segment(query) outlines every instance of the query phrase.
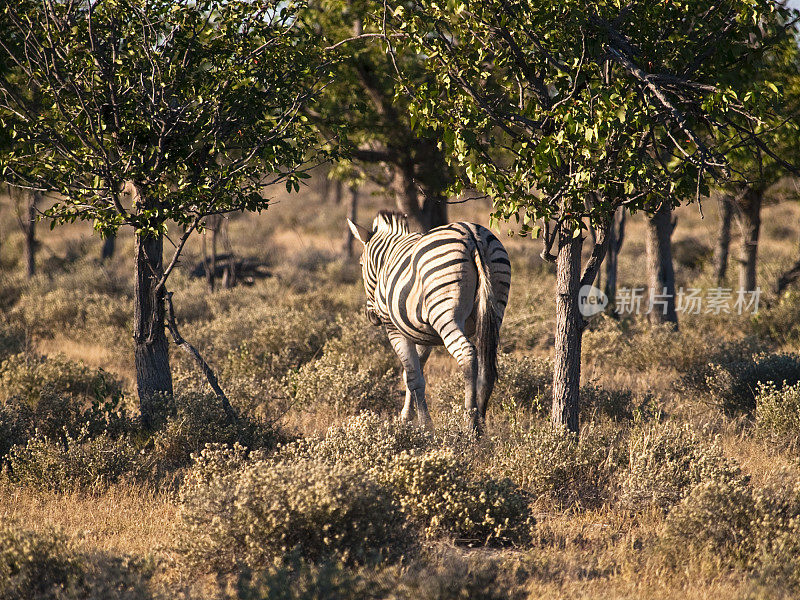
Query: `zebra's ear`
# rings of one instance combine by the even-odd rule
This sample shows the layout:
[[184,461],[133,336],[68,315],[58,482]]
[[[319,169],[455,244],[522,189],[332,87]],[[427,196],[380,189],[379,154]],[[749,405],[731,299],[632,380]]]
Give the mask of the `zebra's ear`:
[[349,219],[346,220],[352,233],[355,238],[359,240],[362,244],[366,246],[372,236],[372,232],[369,230],[361,226],[354,223]]

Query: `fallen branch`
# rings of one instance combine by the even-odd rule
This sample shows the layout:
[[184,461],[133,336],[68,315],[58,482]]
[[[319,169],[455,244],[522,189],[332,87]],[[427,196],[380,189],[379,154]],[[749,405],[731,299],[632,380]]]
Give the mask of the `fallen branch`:
[[220,401],[229,419],[234,423],[238,422],[238,418],[227,397],[219,385],[216,375],[210,367],[195,348],[180,335],[175,318],[174,309],[172,301],[172,292],[166,292],[165,297],[167,304],[167,325],[175,343],[191,355],[202,371],[213,390]]

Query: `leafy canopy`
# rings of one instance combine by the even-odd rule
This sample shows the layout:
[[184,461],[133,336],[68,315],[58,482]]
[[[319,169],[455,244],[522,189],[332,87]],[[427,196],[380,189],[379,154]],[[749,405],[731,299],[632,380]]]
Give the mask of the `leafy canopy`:
[[[298,189],[302,164],[316,139],[299,110],[317,92],[329,73],[307,25],[298,16],[298,5],[281,0],[2,0],[0,51],[0,122],[15,141],[0,157],[3,179],[60,193],[62,199],[47,211],[54,222],[93,219],[97,228],[109,233],[126,223],[141,233],[159,233],[168,219],[187,226],[204,215],[239,210],[259,210],[268,204],[259,193],[264,184],[283,180],[288,188]],[[136,186],[135,202],[132,207],[122,192],[127,183]]]
[[[664,1],[504,0],[420,0],[414,3],[390,2],[386,43],[411,48],[423,56],[434,80],[418,84],[399,82],[399,91],[412,97],[411,110],[422,123],[439,129],[451,161],[466,165],[467,183],[494,197],[494,219],[522,218],[521,231],[539,233],[533,221],[553,219],[578,231],[586,218],[598,225],[623,204],[633,210],[645,208],[666,199],[674,203],[706,193],[708,178],[726,178],[730,173],[728,155],[736,129],[730,121],[742,117],[753,123],[774,113],[779,105],[778,88],[769,81],[751,82],[748,74],[770,60],[770,50],[787,39],[789,11],[769,0],[668,0]],[[372,15],[376,24],[384,23],[383,9]],[[754,139],[736,139],[751,152]]]
[[312,113],[316,123],[328,138],[337,140],[342,157],[335,168],[339,176],[353,180],[365,176],[381,186],[389,187],[395,174],[367,166],[376,163],[405,165],[414,171],[414,179],[426,190],[444,188],[449,180],[449,171],[438,148],[438,139],[430,129],[416,128],[407,97],[395,95],[395,76],[399,68],[403,77],[417,85],[431,79],[420,56],[410,49],[398,49],[390,55],[371,36],[380,36],[380,29],[368,19],[374,4],[369,0],[309,0],[307,5],[308,15],[323,39],[334,64],[331,82],[314,102]]

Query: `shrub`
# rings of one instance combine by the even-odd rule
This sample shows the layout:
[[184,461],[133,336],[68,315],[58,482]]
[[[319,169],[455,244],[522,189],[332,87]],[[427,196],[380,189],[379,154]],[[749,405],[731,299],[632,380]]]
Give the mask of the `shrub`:
[[174,396],[173,403],[174,410],[160,429],[153,434],[150,446],[141,458],[142,473],[158,481],[171,474],[190,465],[192,454],[200,452],[208,444],[219,444],[227,446],[238,444],[247,449],[259,449],[272,448],[279,442],[279,434],[271,425],[250,416],[247,412],[239,411],[237,422],[231,422],[216,394],[184,393]]
[[[9,311],[19,300],[28,284],[22,273],[10,273],[6,271],[0,270],[0,311],[5,312]],[[9,245],[4,243],[0,250],[5,250]],[[2,254],[0,254],[0,265],[3,261]]]
[[49,600],[53,598],[68,598],[83,597],[86,592],[83,573],[85,567],[64,537],[53,531],[43,534],[39,534],[21,529],[13,524],[0,525],[0,600]]
[[674,241],[672,244],[673,257],[676,263],[690,269],[700,269],[713,254],[712,249],[701,241],[695,238],[690,237]]
[[516,357],[509,354],[500,354],[498,362],[499,378],[493,394],[494,398],[501,401],[511,400],[518,406],[540,412],[549,406],[549,401],[552,396],[552,388],[553,372],[552,361],[531,356]]
[[432,444],[433,438],[429,433],[414,424],[401,421],[388,420],[372,412],[363,412],[329,428],[322,439],[304,439],[282,447],[278,453],[278,457],[285,460],[291,460],[301,458],[310,458],[331,464],[344,463],[352,463],[370,466],[388,462],[401,452],[427,448]]
[[121,385],[113,376],[102,370],[94,370],[78,362],[72,361],[61,355],[47,357],[23,353],[10,356],[0,364],[0,402],[16,397],[22,399],[33,408],[44,394],[69,394],[89,400],[104,399],[121,395]]
[[[614,420],[624,420],[633,418],[635,407],[633,392],[626,390],[611,390],[594,385],[587,385],[582,387],[580,391],[581,413],[587,415],[603,415]],[[646,405],[649,401],[649,397],[641,404]]]
[[399,381],[399,363],[389,344],[383,328],[376,328],[369,323],[362,313],[345,318],[339,316],[334,325],[339,334],[328,339],[322,349],[320,358],[305,363],[298,371],[290,372],[285,383],[288,394],[301,406],[323,403],[335,409],[337,413],[346,412],[352,414],[365,410],[399,410],[396,391]]
[[379,371],[383,372],[393,369],[399,373],[400,367],[399,362],[389,342],[384,328],[375,326],[367,319],[362,310],[352,314],[348,313],[337,317],[333,326],[335,332],[327,341],[323,349],[323,353],[330,353],[350,354],[356,356],[360,362],[372,365]]
[[770,338],[781,344],[786,344],[796,341],[800,336],[800,323],[796,317],[800,311],[800,291],[791,289],[785,291],[777,302],[768,307],[761,309],[753,318],[754,328],[757,334]]
[[735,462],[725,458],[718,444],[701,437],[688,427],[652,422],[636,426],[629,436],[627,462],[620,474],[620,501],[631,508],[638,509],[654,506],[667,509],[687,495],[697,485],[706,480],[715,479],[731,481],[740,478],[740,471]]
[[23,295],[14,309],[13,316],[25,324],[31,332],[48,337],[67,328],[91,329],[101,327],[127,328],[132,312],[130,300],[116,296],[112,296],[104,293],[90,292],[73,288],[70,282],[65,282],[65,287],[42,293],[35,289]]
[[[498,378],[490,400],[490,405],[512,406],[539,413],[547,409],[552,395],[552,361],[531,356],[518,357],[511,354],[500,353],[498,357]],[[447,406],[463,406],[464,390],[463,378],[459,375],[450,377],[431,386],[431,395],[437,398],[439,402]]]
[[286,385],[289,394],[301,408],[317,404],[328,406],[339,414],[352,414],[365,410],[392,410],[398,408],[395,390],[399,381],[393,370],[381,370],[383,365],[366,363],[350,354],[324,350],[321,358],[305,364],[296,372],[289,374]]
[[759,385],[756,395],[756,431],[763,437],[790,447],[796,447],[800,433],[800,384],[791,385],[780,389],[772,382]]
[[584,357],[608,367],[614,367],[626,370],[646,371],[655,368],[671,368],[684,373],[707,364],[710,356],[725,355],[734,351],[753,353],[757,342],[751,338],[735,342],[718,342],[705,331],[697,328],[687,328],[676,332],[670,324],[652,325],[642,320],[633,322],[627,321],[618,322],[608,318],[599,320],[585,333],[582,344]]
[[141,600],[152,599],[152,588],[146,584],[153,573],[151,562],[130,556],[113,555],[103,552],[83,553],[76,544],[57,531],[50,529],[40,532],[25,530],[13,523],[0,525],[0,600]]
[[28,406],[22,403],[10,402],[5,403],[0,403],[0,466],[6,460],[8,453],[12,447],[18,444],[24,444],[32,434],[34,430],[32,423],[32,412]]
[[18,322],[10,323],[0,322],[0,361],[4,360],[11,355],[24,351],[27,336],[23,327]]
[[184,532],[183,547],[189,560],[197,565],[206,564],[218,570],[227,570],[239,563],[255,569],[264,567],[288,555],[292,555],[314,561],[339,558],[349,564],[371,564],[398,559],[414,545],[414,537],[394,496],[353,464],[331,464],[313,460],[277,461],[260,458],[245,460],[242,448],[222,449],[217,446],[204,450],[187,476],[181,491],[181,521]]
[[529,580],[529,572],[508,560],[508,555],[480,553],[455,553],[445,547],[432,556],[426,556],[426,560],[411,564],[399,578],[390,580],[396,588],[392,600],[459,600],[469,598],[485,600],[522,600],[530,597],[530,591],[525,589],[525,582]]
[[751,488],[742,479],[730,480],[714,478],[699,485],[668,515],[661,538],[661,546],[668,563],[677,566],[685,564],[687,551],[698,557],[704,563],[712,567],[733,566],[757,573],[762,579],[770,579],[795,588],[800,584],[800,484]]
[[292,559],[278,565],[272,565],[261,571],[254,573],[247,571],[238,576],[236,600],[375,600],[384,599],[391,588],[388,582],[361,569],[356,571],[340,561],[331,560],[315,563],[297,559]]
[[[540,416],[548,415],[552,402],[553,369],[551,360],[530,356],[519,357],[508,354],[500,354],[498,363],[498,378],[490,402],[490,406],[500,406],[513,410],[522,409]],[[614,419],[631,418],[634,408],[634,398],[632,392],[609,390],[593,385],[588,385],[581,388],[581,416],[587,417],[593,414],[602,414]],[[441,402],[447,405],[463,405],[464,386],[462,377],[452,377],[433,387],[433,395]]]
[[115,439],[105,434],[90,438],[85,428],[77,438],[65,433],[62,443],[38,434],[28,440],[24,446],[14,446],[8,456],[8,474],[15,483],[57,492],[80,490],[99,491],[134,471],[137,453],[127,436]]
[[752,518],[754,514],[754,505],[751,490],[742,479],[707,479],[697,485],[687,497],[668,516],[661,540],[668,560],[675,565],[685,562],[687,550],[698,556],[706,555],[714,560],[744,559],[750,552]]
[[748,337],[743,339],[729,342],[723,342],[700,362],[689,368],[677,383],[676,388],[680,391],[707,394],[709,390],[709,382],[717,371],[717,365],[735,364],[742,363],[752,360],[753,356],[764,350],[762,344],[757,338]]
[[763,353],[743,360],[709,364],[704,383],[695,385],[695,389],[708,394],[711,402],[727,413],[734,414],[751,411],[756,408],[756,394],[760,384],[772,382],[779,388],[800,383],[800,355],[781,353],[771,354]]
[[471,462],[480,456],[478,441],[476,434],[472,426],[471,414],[464,407],[462,399],[458,402],[443,408],[437,413],[436,428],[434,434],[435,446],[448,449],[467,462]]
[[116,437],[130,430],[131,418],[122,407],[121,383],[102,370],[96,371],[62,356],[48,357],[16,353],[0,363],[0,445],[0,462],[14,444],[24,445],[37,431],[40,437],[62,441],[65,433],[71,436],[108,434]]
[[465,463],[448,450],[435,450],[424,453],[404,452],[393,458],[385,471],[378,472],[377,476],[398,494],[404,511],[421,526],[425,535],[431,537],[444,533],[455,537],[458,542],[474,545],[495,545],[528,543],[534,522],[528,497],[508,479],[498,480],[487,478],[474,480]]
[[[335,330],[334,320],[329,308],[322,310],[314,303],[301,303],[297,298],[300,308],[277,305],[260,305],[256,308],[250,307],[240,307],[196,327],[193,336],[201,353],[210,364],[220,365],[223,378],[255,378],[261,381],[282,378],[287,371],[298,368],[320,354],[325,342]],[[181,357],[182,361],[191,362],[189,358]]]
[[553,502],[561,506],[591,507],[599,505],[608,494],[608,487],[616,465],[619,443],[618,434],[607,434],[594,426],[585,427],[579,438],[563,428],[555,428],[548,424],[525,429],[517,426],[507,438],[497,441],[492,458],[491,472],[504,477],[508,477],[541,501]]
[[[427,537],[444,533],[469,542],[497,544],[522,543],[527,539],[532,521],[526,496],[509,481],[475,477],[470,469],[469,454],[454,452],[452,448],[434,448],[435,443],[442,441],[413,424],[382,419],[373,413],[363,413],[330,428],[323,439],[298,441],[283,447],[277,454],[277,459],[286,462],[310,460],[332,465],[351,465],[369,470],[369,475],[397,495],[405,513],[422,526]],[[468,449],[475,450],[474,439]]]

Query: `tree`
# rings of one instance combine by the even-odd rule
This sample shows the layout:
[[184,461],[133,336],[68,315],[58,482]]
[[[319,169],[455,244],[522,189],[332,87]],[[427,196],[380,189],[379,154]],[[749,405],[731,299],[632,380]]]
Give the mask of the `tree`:
[[714,251],[714,274],[715,280],[718,286],[722,286],[727,272],[731,234],[731,227],[733,208],[733,200],[728,194],[724,194],[719,198],[720,216],[720,223]]
[[671,238],[677,221],[673,216],[671,206],[664,201],[653,213],[647,222],[646,241],[646,251],[649,291],[651,295],[649,316],[651,322],[655,324],[670,323],[677,329],[678,322],[675,297],[675,278],[672,254]]
[[[557,263],[553,421],[578,431],[581,339],[585,322],[579,311],[579,289],[592,281],[605,253],[612,216],[621,205],[634,212],[705,196],[709,179],[724,179],[731,171],[727,156],[734,148],[764,147],[758,132],[737,130],[740,119],[755,123],[774,110],[778,93],[774,86],[754,86],[736,70],[738,64],[767,61],[770,49],[790,38],[787,10],[767,0],[736,0],[720,4],[707,0],[675,0],[659,2],[500,0],[474,2],[422,0],[413,4],[393,2],[373,15],[374,24],[387,23],[382,41],[391,57],[396,47],[411,48],[422,56],[433,80],[417,86],[402,81],[400,90],[410,95],[413,115],[426,126],[439,130],[449,160],[464,166],[468,184],[494,198],[493,220],[518,219],[521,234],[543,235],[545,257]],[[591,256],[581,273],[582,232],[590,225],[598,232]]]
[[353,166],[360,172],[358,179],[367,177],[394,196],[397,208],[407,215],[412,230],[425,231],[447,222],[447,200],[445,191],[451,182],[451,171],[439,146],[439,140],[433,130],[416,129],[408,109],[408,99],[395,94],[395,62],[402,65],[403,75],[420,83],[428,77],[415,53],[401,52],[391,57],[359,36],[376,36],[377,28],[364,23],[370,4],[364,0],[315,0],[310,3],[310,14],[320,31],[332,44],[329,51],[339,56],[333,80],[310,112],[317,124],[329,138],[334,131],[349,149],[347,154],[353,165],[339,165],[339,174],[346,177],[354,171]]
[[[348,219],[353,223],[358,223],[358,207],[359,191],[356,186],[351,186],[350,190],[350,198],[348,210]],[[354,244],[355,240],[350,228],[348,227],[345,233],[344,248],[344,253],[348,260],[352,260],[354,256]]]
[[[756,121],[749,120],[740,115],[732,118],[733,140],[731,146],[730,159],[734,175],[721,189],[725,196],[722,219],[719,243],[719,256],[727,258],[730,235],[725,230],[727,217],[725,211],[729,209],[742,234],[739,256],[739,290],[754,291],[757,286],[757,259],[761,222],[761,212],[768,189],[783,177],[797,172],[794,167],[800,160],[800,146],[797,142],[800,110],[800,53],[796,39],[789,38],[773,47],[766,60],[744,63],[739,67],[742,77],[747,77],[758,87],[770,87],[778,94],[782,112]],[[744,142],[756,136],[761,142],[753,146]],[[719,280],[724,275],[724,269],[716,274]]]
[[23,234],[23,260],[25,267],[25,272],[28,279],[32,278],[36,273],[35,261],[38,244],[36,237],[36,223],[37,215],[41,202],[41,193],[37,190],[19,188],[9,185],[8,188],[9,194],[14,200],[17,219],[20,229]]
[[103,240],[103,244],[101,250],[101,260],[104,261],[109,260],[114,256],[116,249],[116,234],[108,234]]
[[[260,195],[264,185],[281,181],[296,190],[304,174],[298,169],[316,138],[299,112],[327,75],[312,35],[293,4],[277,0],[113,0],[62,2],[56,0],[2,1],[0,55],[4,68],[0,83],[0,116],[3,126],[12,132],[15,144],[0,156],[3,177],[37,189],[54,191],[64,197],[45,212],[54,225],[79,219],[91,220],[100,232],[113,235],[120,226],[131,226],[135,234],[134,338],[137,387],[143,422],[149,426],[173,388],[164,326],[166,283],[190,234],[210,215],[243,210],[262,210],[269,203]],[[163,240],[170,221],[184,230],[167,265],[163,259]],[[133,191],[131,202],[122,197],[127,186]]]
[[605,263],[605,281],[603,291],[609,301],[607,310],[611,315],[615,315],[615,302],[617,290],[618,259],[624,240],[625,233],[626,213],[624,208],[621,207],[616,210],[609,227],[606,254],[604,259]]

